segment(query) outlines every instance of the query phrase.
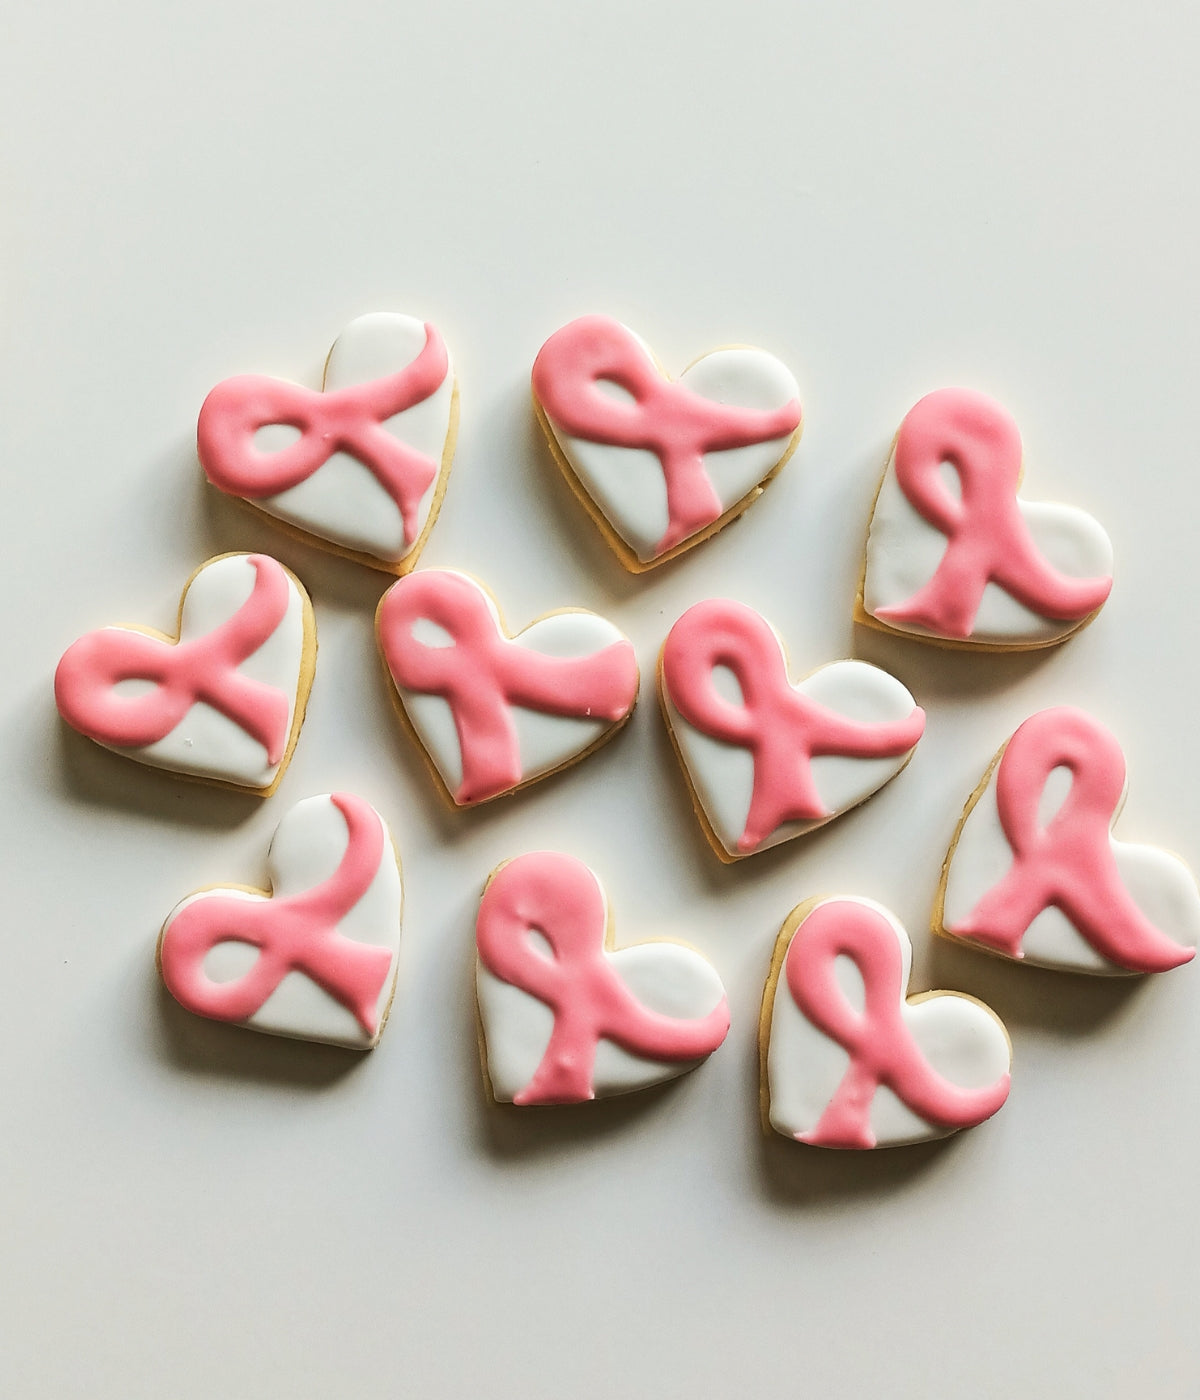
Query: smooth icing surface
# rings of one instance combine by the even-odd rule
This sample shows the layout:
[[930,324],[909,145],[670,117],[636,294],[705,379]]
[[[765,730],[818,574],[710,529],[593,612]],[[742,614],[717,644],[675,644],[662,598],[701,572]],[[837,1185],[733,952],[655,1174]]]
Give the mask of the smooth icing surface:
[[541,348],[533,368],[533,391],[573,472],[614,531],[643,563],[650,563],[714,524],[768,476],[790,447],[802,417],[796,380],[782,363],[764,351],[743,346],[709,352],[673,382],[661,372],[643,341],[627,327],[605,316],[585,316],[558,330]]
[[231,887],[201,891],[184,899],[165,921],[160,941],[160,964],[165,985],[180,1004],[196,1014],[274,1034],[369,1049],[379,1038],[395,984],[403,898],[399,862],[382,818],[363,800],[345,793],[308,798],[291,809],[277,828],[268,856],[271,896]]
[[507,636],[493,599],[477,581],[454,570],[421,570],[398,581],[385,595],[378,614],[379,644],[404,710],[455,803],[466,805],[491,799],[545,774],[578,757],[628,716],[636,699],[639,677],[633,646],[613,624],[585,610],[546,615],[512,639]]
[[1036,713],[1016,731],[991,770],[986,785],[962,823],[945,880],[942,930],[1006,956],[1053,968],[1096,973],[1162,972],[1191,960],[1200,937],[1200,892],[1190,871],[1179,858],[1157,848],[1118,842],[1110,834],[1125,798],[1125,760],[1115,736],[1078,708],[1060,707]]
[[944,991],[906,1001],[912,950],[905,930],[885,908],[867,899],[839,898],[818,901],[800,920],[790,937],[774,990],[765,1063],[771,1128],[802,1143],[833,1148],[862,1149],[900,1145],[936,1138],[983,1121],[1003,1106],[1009,1092],[1011,1052],[1004,1028],[992,1011],[970,997]]
[[444,473],[443,459],[453,414],[454,376],[449,354],[436,328],[407,315],[375,313],[355,319],[338,338],[327,361],[323,393],[259,374],[237,377],[218,384],[205,401],[198,424],[198,452],[208,479],[222,491],[245,498],[286,523],[337,546],[394,565],[406,560],[419,544]]
[[964,389],[944,389],[924,397],[906,416],[897,435],[874,509],[867,546],[863,598],[864,611],[890,627],[917,635],[986,645],[1038,646],[1064,638],[1105,601],[1112,586],[1112,545],[1095,518],[1069,505],[1024,502],[1017,495],[1022,466],[1020,431],[1006,410],[984,395]]
[[719,977],[699,952],[670,942],[649,942],[618,950],[608,949],[608,910],[604,891],[594,873],[580,861],[555,853],[535,852],[510,861],[493,874],[483,895],[477,923],[477,994],[486,1052],[486,1067],[495,1100],[521,1105],[574,1103],[624,1092],[673,1078],[693,1068],[723,1042],[729,1026],[728,1004]]
[[904,685],[879,668],[857,661],[839,661],[819,669],[797,685],[790,680],[782,641],[769,623],[749,606],[716,598],[694,605],[673,626],[662,651],[661,679],[665,710],[694,792],[719,843],[730,856],[744,856],[807,832],[865,800],[903,767],[924,730],[924,714]]
[[82,637],[64,653],[55,675],[56,704],[66,722],[103,746],[154,767],[256,789],[269,788],[284,757],[295,718],[305,646],[307,598],[293,577],[278,562],[266,555],[228,555],[204,564],[189,582],[182,601],[178,642],[128,627],[107,627]]

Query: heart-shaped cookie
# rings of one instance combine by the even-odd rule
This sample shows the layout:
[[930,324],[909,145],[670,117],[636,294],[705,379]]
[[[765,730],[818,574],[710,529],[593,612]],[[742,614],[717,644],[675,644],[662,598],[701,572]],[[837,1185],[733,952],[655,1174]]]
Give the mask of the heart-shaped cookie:
[[737,346],[714,350],[697,359],[675,382],[665,374],[644,342],[631,330],[611,318],[591,315],[575,320],[552,335],[537,355],[532,374],[534,407],[559,466],[627,569],[640,573],[700,543],[746,508],[792,453],[803,429],[798,387],[790,371],[774,356],[753,347]]
[[199,459],[210,482],[223,492],[244,499],[302,537],[368,565],[402,575],[414,566],[439,510],[453,455],[457,425],[457,388],[449,354],[436,327],[405,315],[375,312],[352,321],[334,343],[326,364],[323,393],[262,375],[241,376],[221,382],[209,394],[200,413],[197,437]]
[[1026,502],[1017,496],[1023,470],[1020,431],[1007,411],[983,394],[963,389],[942,389],[924,397],[906,416],[895,438],[874,506],[856,608],[857,622],[949,647],[1018,650],[1055,645],[1091,620],[1107,598],[1112,584],[1112,545],[1095,518],[1068,505]]
[[729,1010],[723,986],[713,967],[692,947],[660,939],[613,950],[608,907],[603,887],[588,866],[566,855],[535,851],[505,863],[492,873],[481,902],[477,923],[477,989],[485,1077],[497,1102],[531,1105],[568,1104],[620,1094],[670,1080],[696,1067],[723,1042],[729,1028]]
[[613,624],[592,612],[570,609],[546,614],[513,637],[507,633],[495,601],[481,583],[454,570],[421,570],[398,581],[382,598],[377,614],[378,643],[399,702],[400,713],[422,746],[440,786],[455,805],[473,805],[513,791],[576,762],[612,736],[627,721],[636,701],[639,677],[633,646]]
[[399,859],[382,817],[363,800],[345,793],[311,797],[294,806],[277,826],[268,857],[270,889],[213,886],[186,897],[169,915],[160,934],[157,957],[165,986],[181,1005],[198,1015],[273,1034],[362,1049],[373,1048],[383,1031],[395,986],[403,897]]
[[764,1127],[803,1143],[830,1148],[863,1149],[903,1145],[935,1139],[981,1122],[1001,1108],[1009,1092],[1012,1047],[1002,1022],[985,1004],[958,992],[934,991],[907,998],[912,949],[904,928],[885,908],[866,898],[844,897],[811,899],[793,910],[780,930],[764,994],[760,1027],[761,1103]]
[[748,606],[722,598],[694,604],[673,626],[659,656],[659,690],[662,709],[703,826],[717,855],[729,862],[813,830],[867,799],[906,765],[924,729],[924,714],[906,688],[887,672],[860,661],[841,660],[822,667],[798,683],[791,682],[783,641],[764,618]]
[[933,919],[934,931],[992,953],[1055,969],[1104,974],[1160,972],[1189,962],[1200,939],[1200,892],[1188,867],[1174,855],[1154,847],[1117,841],[1111,833],[1124,801],[1126,766],[1119,742],[1104,726],[1080,709],[1059,707],[1039,712],[1024,722],[997,754],[967,804],[945,861]]
[[55,675],[56,704],[66,723],[101,745],[147,765],[191,777],[269,795],[277,785],[290,758],[302,722],[315,664],[316,637],[311,604],[302,584],[283,565],[266,555],[228,554],[202,564],[184,586],[175,638],[147,628],[106,626],[77,640],[62,657]]

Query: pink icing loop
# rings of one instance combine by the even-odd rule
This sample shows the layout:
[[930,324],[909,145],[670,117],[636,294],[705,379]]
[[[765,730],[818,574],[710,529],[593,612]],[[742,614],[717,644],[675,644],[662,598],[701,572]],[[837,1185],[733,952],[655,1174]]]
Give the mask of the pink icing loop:
[[[964,1090],[944,1078],[928,1062],[904,1021],[902,1010],[907,989],[905,959],[894,929],[882,912],[855,900],[830,900],[817,906],[799,926],[785,957],[787,987],[797,1007],[813,1026],[848,1051],[850,1064],[814,1130],[798,1136],[798,1141],[831,1148],[870,1149],[876,1145],[869,1114],[877,1088],[885,1085],[911,1110],[936,1128],[954,1130],[976,1125],[995,1113],[1009,1096],[1010,1076],[1006,1073],[990,1087]],[[835,963],[842,956],[852,959],[863,980],[864,1004],[861,1012],[852,1007],[837,981]]]
[[[1080,709],[1060,707],[1040,711],[1022,724],[1005,747],[996,775],[996,799],[1001,826],[1013,853],[1012,865],[963,920],[948,926],[948,931],[1019,959],[1023,956],[1022,941],[1031,923],[1046,907],[1057,907],[1097,953],[1124,969],[1143,973],[1164,971],[1191,961],[1195,952],[1172,941],[1141,912],[1121,878],[1109,835],[1124,793],[1125,761],[1118,741],[1108,730]],[[1039,826],[1038,807],[1045,784],[1056,767],[1067,767],[1073,780],[1068,795],[1046,827]]]
[[[813,756],[837,754],[864,758],[898,756],[912,749],[923,734],[925,715],[919,706],[900,721],[869,723],[848,719],[804,696],[791,685],[778,640],[767,621],[747,605],[714,598],[694,605],[673,625],[662,651],[662,676],[668,699],[685,721],[706,735],[750,749],[754,762],[753,790],[747,820],[736,847],[742,852],[753,851],[786,821],[818,821],[831,815],[817,793],[810,766]],[[721,696],[712,682],[715,668],[726,667],[735,675],[743,697],[740,705]]]
[[[380,819],[368,804],[351,795],[335,794],[329,799],[346,820],[347,848],[335,872],[325,881],[295,896],[253,900],[215,893],[199,895],[169,922],[161,942],[161,971],[168,990],[189,1011],[216,1020],[241,1022],[259,1011],[287,974],[294,971],[304,974],[351,1012],[365,1032],[373,1037],[379,1026],[378,999],[391,969],[392,954],[387,948],[360,943],[340,935],[337,925],[369,891],[385,853],[385,836]],[[215,982],[204,973],[204,959],[213,948],[228,941],[247,944],[261,950],[252,968],[233,982]]]
[[[986,586],[993,581],[1024,606],[1043,617],[1060,621],[1079,621],[1102,605],[1111,591],[1112,578],[1072,578],[1054,569],[1040,552],[1021,513],[1017,497],[1022,461],[1021,439],[1015,422],[1003,408],[982,394],[962,389],[943,389],[921,399],[903,420],[894,449],[895,478],[908,501],[921,517],[947,537],[947,548],[930,581],[904,603],[877,609],[875,615],[888,623],[918,625],[947,638],[966,639],[971,635]],[[949,463],[958,475],[962,499],[957,499],[939,474],[943,463]]]
[[[618,721],[633,707],[638,687],[638,669],[632,645],[624,639],[587,656],[563,658],[542,655],[504,635],[481,587],[454,571],[424,570],[403,577],[386,594],[379,613],[380,646],[397,687],[442,697],[451,707],[462,757],[462,781],[453,797],[462,806],[500,795],[522,781],[522,771],[517,734],[511,710],[513,705],[556,716]],[[422,620],[434,623],[453,639],[453,645],[431,646],[417,640],[413,627]]]
[[[491,879],[483,896],[477,922],[477,950],[482,965],[495,976],[543,1001],[554,1013],[554,1028],[542,1059],[530,1083],[513,1098],[518,1105],[575,1103],[594,1099],[593,1075],[597,1043],[604,1038],[633,1054],[655,1061],[674,1063],[706,1057],[723,1042],[731,1022],[726,999],[701,1019],[681,1019],[653,1012],[636,999],[605,956],[606,907],[596,876],[581,861],[552,852],[529,853],[504,865]],[[553,956],[548,959],[528,938],[534,930],[549,942]]]
[[[660,555],[720,518],[724,509],[704,466],[704,454],[790,437],[801,424],[801,407],[796,399],[773,411],[751,410],[716,402],[664,377],[634,334],[614,319],[595,315],[579,318],[556,332],[542,347],[533,366],[533,390],[538,401],[556,429],[586,441],[651,451],[660,459],[667,492],[668,529],[654,549]],[[634,403],[616,401],[599,390],[601,381],[613,382],[633,396]]]
[[[230,619],[205,635],[189,641],[172,642],[127,629],[107,627],[78,639],[61,658],[55,674],[55,698],[61,715],[74,729],[103,744],[127,748],[143,748],[168,736],[196,703],[207,703],[261,743],[272,765],[281,762],[289,734],[290,698],[279,689],[241,674],[237,668],[258,650],[283,622],[290,600],[289,576],[280,564],[265,555],[249,555],[256,579],[249,598]],[[132,679],[153,681],[156,689],[140,696],[122,696],[114,690],[119,682]]]
[[[316,392],[282,380],[255,374],[224,380],[211,391],[202,407],[197,430],[198,456],[210,482],[225,493],[256,500],[276,495],[308,479],[337,452],[347,453],[366,467],[396,504],[403,520],[405,543],[411,545],[419,533],[419,506],[439,470],[439,463],[397,439],[383,425],[391,417],[428,399],[444,382],[449,369],[448,351],[435,327],[426,322],[426,344],[415,360],[393,375],[330,392]],[[299,429],[301,437],[278,451],[263,453],[255,445],[255,434],[263,427],[283,424]]]

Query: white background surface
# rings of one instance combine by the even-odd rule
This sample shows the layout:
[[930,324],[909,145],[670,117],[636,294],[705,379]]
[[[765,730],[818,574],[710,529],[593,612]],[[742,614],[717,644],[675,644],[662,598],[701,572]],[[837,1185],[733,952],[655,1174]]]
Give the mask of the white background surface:
[[[1074,980],[931,945],[926,925],[940,861],[964,799],[999,742],[1034,707],[1082,701],[1123,737],[1133,780],[1122,831],[1200,857],[1195,444],[1197,17],[1192,5],[438,4],[113,1],[18,7],[0,56],[0,460],[5,518],[0,817],[5,877],[0,1005],[0,1390],[12,1397],[643,1397],[753,1395],[1194,1396],[1200,1040],[1195,966],[1142,984]],[[724,591],[766,611],[802,668],[853,653],[893,668],[930,712],[928,737],[894,785],[827,831],[725,870],[703,844],[648,688],[628,732],[583,767],[497,809],[451,815],[391,716],[369,625],[383,577],[299,546],[203,488],[192,445],[197,408],[218,378],[255,369],[315,382],[328,344],[353,314],[406,309],[440,324],[460,366],[462,423],[457,465],[424,562],[466,567],[493,585],[512,624],[564,603],[603,609],[633,636],[647,677],[668,624],[693,600]],[[1013,409],[1026,437],[1029,494],[1089,506],[1115,538],[1118,584],[1100,621],[1066,647],[1032,659],[972,659],[854,634],[849,616],[866,509],[892,431],[921,392],[955,381],[989,390]],[[761,986],[778,923],[802,897],[842,890],[892,905],[914,933],[917,986],[948,985],[985,997],[1009,1023],[1016,1049],[1013,1095],[998,1119],[945,1145],[851,1158],[763,1139],[757,1126],[755,1032]],[[500,859],[547,843],[586,858],[608,883],[620,937],[679,934],[709,953],[729,985],[735,1029],[708,1067],[666,1090],[618,1103],[523,1115],[486,1106],[476,1056],[469,974],[474,910],[485,873]],[[628,319],[675,369],[711,345],[742,339],[779,352],[801,379],[809,424],[797,456],[747,517],[682,562],[640,579],[623,573],[545,456],[528,406],[528,369],[541,340],[571,316],[595,309]],[[177,1010],[157,988],[152,956],[157,924],[181,895],[207,881],[258,881],[270,832],[292,801],[335,785],[360,792],[387,814],[405,853],[408,896],[401,985],[382,1046],[367,1058],[221,1028]],[[266,804],[141,771],[60,727],[49,686],[57,656],[81,632],[114,620],[170,625],[180,584],[203,557],[245,547],[273,549],[312,589],[322,648],[307,723],[282,790]]]

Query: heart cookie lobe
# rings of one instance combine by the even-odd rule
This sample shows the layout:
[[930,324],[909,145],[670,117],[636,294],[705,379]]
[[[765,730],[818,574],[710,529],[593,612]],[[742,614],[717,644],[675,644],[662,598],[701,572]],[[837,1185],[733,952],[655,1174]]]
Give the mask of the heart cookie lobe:
[[205,562],[184,585],[175,636],[131,626],[107,627],[80,637],[61,658],[55,674],[55,698],[60,714],[73,728],[103,746],[143,764],[193,778],[269,795],[282,777],[300,729],[315,666],[316,636],[310,599],[297,577],[266,554],[229,554]]
[[985,1004],[957,992],[938,991],[907,997],[912,948],[904,928],[885,908],[866,898],[842,897],[810,900],[794,909],[781,928],[765,990],[760,1028],[761,1096],[764,1126],[796,1141],[826,1148],[863,1149],[904,1145],[936,1139],[986,1120],[1006,1102],[1010,1087],[1011,1045],[1002,1023]]
[[210,392],[201,410],[197,433],[198,456],[209,481],[221,491],[250,502],[294,534],[371,566],[402,575],[414,566],[440,508],[452,460],[457,430],[457,389],[450,355],[437,328],[407,315],[374,313],[357,318],[340,334],[328,357],[321,393],[267,375],[243,375],[221,382]]
[[1055,645],[1091,620],[1106,600],[1112,586],[1112,545],[1096,519],[1071,506],[1023,501],[1017,494],[1022,474],[1022,444],[1017,426],[1005,408],[979,392],[958,388],[939,390],[920,400],[902,421],[874,504],[855,618],[865,625],[954,648],[1023,650]]
[[608,317],[593,315],[574,320],[551,336],[537,355],[531,376],[535,409],[559,466],[627,569],[642,573],[700,543],[745,509],[792,454],[803,430],[798,386],[790,371],[776,357],[754,347],[736,346],[713,350],[696,361],[674,382],[665,374],[644,342],[631,329]]
[[815,829],[867,799],[905,766],[922,734],[926,717],[907,689],[889,673],[860,661],[844,660],[825,665],[798,683],[791,682],[784,645],[772,626],[752,608],[732,600],[714,599],[695,604],[673,626],[661,651],[659,670],[660,702],[700,818],[715,852],[726,861],[736,860]]
[[606,895],[596,875],[578,859],[551,852],[533,852],[507,862],[492,873],[482,899],[477,922],[477,991],[485,1075],[495,1100],[521,1106],[577,1103],[632,1091],[675,1078],[692,1069],[721,1045],[729,1028],[729,1011],[723,985],[708,961],[687,945],[658,939],[614,950]]
[[275,832],[268,859],[270,888],[214,887],[187,896],[171,913],[159,934],[158,963],[166,987],[180,1004],[197,1015],[277,1035],[361,1049],[373,1048],[383,1031],[396,980],[403,898],[399,859],[382,817],[364,800],[346,793],[307,798],[289,811]]
[[398,581],[383,597],[377,613],[377,639],[404,719],[422,746],[441,788],[456,806],[472,805],[505,795],[576,762],[611,737],[628,720],[637,698],[639,674],[632,643],[612,624],[594,613],[574,608],[546,614],[512,637],[507,632],[493,597],[477,580],[455,570],[421,570]]
[[933,919],[934,931],[991,953],[1059,970],[1104,974],[1162,972],[1189,962],[1200,939],[1200,892],[1189,869],[1176,856],[1154,847],[1117,841],[1111,834],[1126,797],[1126,763],[1117,738],[1094,718],[1073,706],[1042,710],[1024,722],[996,755],[964,811],[945,862]]

